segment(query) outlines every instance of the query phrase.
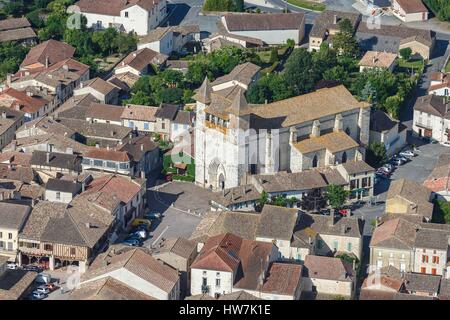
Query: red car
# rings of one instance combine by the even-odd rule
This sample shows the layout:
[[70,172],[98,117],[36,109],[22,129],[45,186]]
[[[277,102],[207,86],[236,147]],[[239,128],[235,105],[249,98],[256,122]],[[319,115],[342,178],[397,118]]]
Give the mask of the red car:
[[172,174],[167,174],[169,175],[166,175],[165,179],[167,180],[165,181],[172,181]]
[[347,209],[340,209],[339,212],[342,216],[346,216],[349,215],[349,210]]

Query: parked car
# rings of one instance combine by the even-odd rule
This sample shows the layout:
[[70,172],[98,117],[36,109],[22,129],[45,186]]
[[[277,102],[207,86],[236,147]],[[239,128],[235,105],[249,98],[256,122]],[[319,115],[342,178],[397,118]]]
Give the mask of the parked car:
[[382,171],[377,171],[376,173],[376,177],[384,178],[385,179],[389,179],[390,175],[390,173]]
[[122,244],[130,246],[139,246],[141,245],[141,241],[140,241],[136,239],[125,239],[122,243]]
[[162,218],[162,214],[158,212],[149,212],[145,214],[144,213],[144,218],[150,220],[160,219]]
[[146,239],[148,237],[148,233],[145,229],[142,229],[138,230],[132,231],[132,233],[130,233],[129,237],[135,237],[141,239]]
[[43,286],[45,286],[48,290],[49,288],[50,293],[51,292],[57,289],[59,287],[54,283],[50,283]]
[[35,290],[32,294],[31,298],[35,300],[41,300],[47,297],[48,296],[47,294],[36,291]]
[[328,209],[323,209],[319,211],[321,212],[320,213],[323,215],[330,215],[330,210]]
[[17,264],[13,263],[7,263],[6,268],[11,270],[15,270],[19,268]]
[[38,266],[34,265],[27,265],[23,267],[24,270],[29,271],[34,271],[40,273],[38,272],[42,272],[42,268]]
[[151,221],[147,219],[141,219],[137,218],[132,221],[132,226],[136,227],[136,226],[144,224],[144,225],[148,225],[149,228],[151,225]]
[[389,174],[393,171],[391,168],[392,167],[382,166],[384,167],[380,167],[377,171],[378,172]]
[[401,152],[398,154],[404,157],[407,157],[412,158],[410,157],[414,157],[417,155],[411,150],[405,150]]
[[450,141],[445,141],[440,143],[442,144],[441,145],[448,147],[450,147]]
[[47,294],[50,292],[49,287],[48,289],[46,285],[42,285],[40,286],[37,288],[36,288],[35,292],[37,292]]
[[403,161],[405,163],[409,161],[410,160],[409,157],[404,157],[400,155],[394,155],[394,157],[392,158],[397,159]]

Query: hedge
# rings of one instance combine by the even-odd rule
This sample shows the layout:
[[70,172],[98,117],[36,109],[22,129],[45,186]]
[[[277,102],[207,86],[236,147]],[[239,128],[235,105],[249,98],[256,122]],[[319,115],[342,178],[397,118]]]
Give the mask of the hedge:
[[172,180],[177,181],[181,181],[194,182],[194,180],[195,180],[193,176],[176,175],[173,175],[172,178]]

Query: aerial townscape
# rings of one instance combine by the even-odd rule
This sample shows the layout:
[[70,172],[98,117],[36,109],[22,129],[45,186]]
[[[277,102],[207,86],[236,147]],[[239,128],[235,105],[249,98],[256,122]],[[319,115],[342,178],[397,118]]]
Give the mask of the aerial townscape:
[[0,300],[183,300],[187,303],[217,300],[450,300],[450,2],[439,0],[0,0]]

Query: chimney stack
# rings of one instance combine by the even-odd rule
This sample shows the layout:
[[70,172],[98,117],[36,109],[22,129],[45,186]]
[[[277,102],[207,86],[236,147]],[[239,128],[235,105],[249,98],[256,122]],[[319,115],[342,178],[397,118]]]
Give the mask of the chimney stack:
[[335,220],[335,210],[333,207],[330,212],[330,226],[334,226]]
[[45,61],[45,68],[48,68],[49,66],[49,58],[50,57],[46,56]]
[[12,82],[12,74],[9,74],[8,72],[7,77],[7,86],[10,87]]
[[64,63],[63,68],[65,71],[69,71],[69,67],[66,63],[65,65]]
[[142,143],[140,146],[141,151],[144,151],[144,146]]
[[50,163],[50,154],[48,151],[46,154],[46,162],[47,164]]
[[338,19],[337,15],[334,15],[333,19],[334,17],[333,22],[335,24],[337,24],[338,20]]
[[3,111],[2,114],[2,118],[5,119],[7,118],[7,115],[5,111]]

